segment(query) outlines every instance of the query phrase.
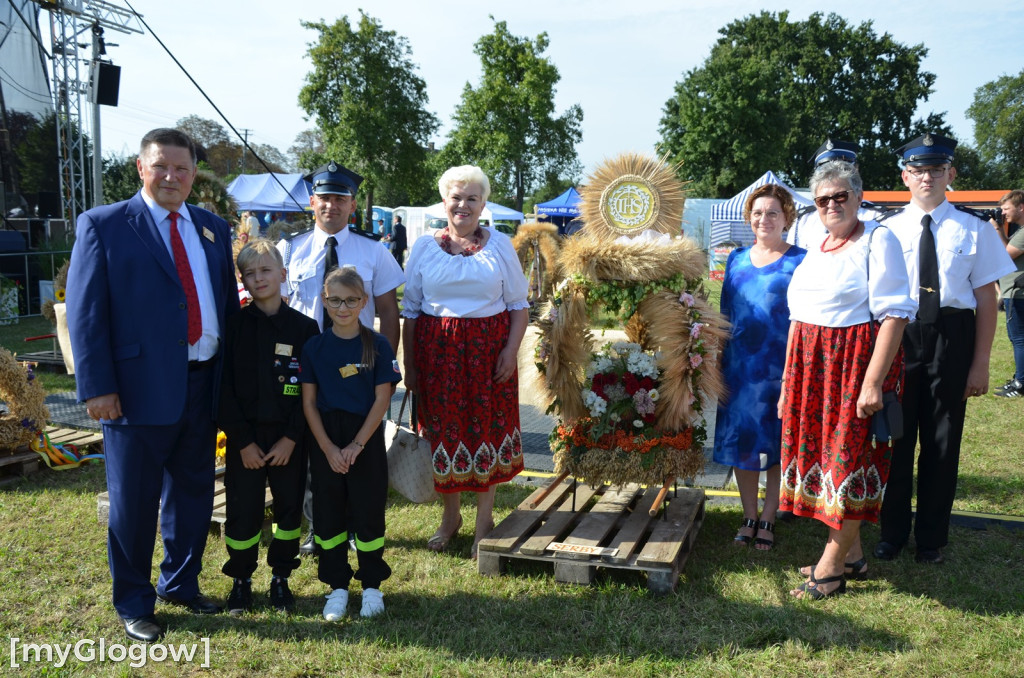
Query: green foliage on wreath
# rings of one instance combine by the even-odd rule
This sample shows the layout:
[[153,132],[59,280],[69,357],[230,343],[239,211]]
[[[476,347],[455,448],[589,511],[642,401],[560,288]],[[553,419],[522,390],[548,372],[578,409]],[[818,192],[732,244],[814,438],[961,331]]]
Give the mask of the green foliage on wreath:
[[578,274],[571,275],[572,283],[578,288],[584,290],[589,309],[593,312],[595,305],[600,304],[607,312],[615,314],[624,322],[633,316],[642,301],[652,294],[662,291],[676,291],[687,287],[687,279],[680,273],[671,277],[650,281],[593,280]]

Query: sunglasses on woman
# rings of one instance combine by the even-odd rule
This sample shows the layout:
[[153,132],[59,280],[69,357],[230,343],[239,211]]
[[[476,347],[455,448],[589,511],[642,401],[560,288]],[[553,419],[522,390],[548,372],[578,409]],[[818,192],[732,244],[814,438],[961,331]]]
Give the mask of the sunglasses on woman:
[[815,205],[819,208],[826,208],[830,201],[834,201],[838,204],[842,204],[846,203],[849,197],[849,191],[842,191],[831,195],[821,196],[814,198]]

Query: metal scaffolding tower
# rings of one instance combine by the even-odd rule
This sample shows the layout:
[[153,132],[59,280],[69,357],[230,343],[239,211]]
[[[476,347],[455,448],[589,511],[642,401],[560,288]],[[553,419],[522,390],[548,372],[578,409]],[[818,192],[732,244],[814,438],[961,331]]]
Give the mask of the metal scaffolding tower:
[[[82,110],[82,95],[91,85],[88,78],[81,79],[80,65],[98,60],[103,40],[91,38],[88,43],[78,44],[79,35],[88,30],[109,29],[123,33],[144,33],[132,11],[98,0],[34,0],[50,13],[52,78],[58,142],[60,185],[63,216],[73,224],[81,212],[88,209],[86,155]],[[89,58],[79,58],[78,52],[79,47],[90,48]],[[97,146],[93,151],[97,156],[102,151]]]

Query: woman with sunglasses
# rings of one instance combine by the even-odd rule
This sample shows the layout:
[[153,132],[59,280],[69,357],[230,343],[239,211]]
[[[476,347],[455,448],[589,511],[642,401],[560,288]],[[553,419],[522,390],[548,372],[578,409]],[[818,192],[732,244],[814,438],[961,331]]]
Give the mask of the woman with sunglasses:
[[781,396],[778,407],[782,428],[780,509],[821,521],[829,527],[828,541],[818,562],[800,570],[808,579],[790,594],[817,600],[846,592],[846,578],[866,579],[867,567],[860,540],[861,521],[877,522],[893,450],[887,441],[870,441],[870,417],[883,407],[882,392],[901,388],[903,359],[900,344],[905,325],[916,314],[900,244],[896,237],[873,221],[861,222],[856,213],[862,197],[862,182],[855,165],[832,160],[816,168],[810,182],[816,208],[828,234],[812,248],[795,272],[789,290],[790,326]]
[[[726,267],[721,297],[721,311],[731,322],[731,338],[723,348],[721,368],[729,396],[719,401],[716,418],[713,460],[733,467],[744,513],[744,520],[734,540],[735,545],[746,546],[752,542],[756,550],[770,550],[774,544],[774,524],[779,500],[781,425],[776,413],[785,354],[789,316],[787,289],[794,271],[804,258],[807,250],[787,244],[783,236],[795,219],[796,211],[790,191],[777,184],[767,184],[754,190],[745,201],[744,218],[751,225],[755,238],[753,246],[738,248],[730,254]],[[761,471],[766,472],[766,490],[763,511],[758,515],[758,482]]]
[[463,166],[449,169],[440,177],[439,188],[448,218],[447,227],[420,237],[413,245],[406,269],[407,280],[403,298],[403,348],[406,386],[417,394],[419,433],[430,442],[435,487],[442,496],[444,509],[440,526],[426,544],[431,551],[443,551],[461,526],[460,495],[467,490],[477,494],[477,511],[471,556],[475,559],[478,542],[491,530],[496,484],[513,479],[523,468],[519,416],[517,354],[528,323],[527,283],[511,240],[499,231],[479,224],[490,190],[489,180],[479,167]]

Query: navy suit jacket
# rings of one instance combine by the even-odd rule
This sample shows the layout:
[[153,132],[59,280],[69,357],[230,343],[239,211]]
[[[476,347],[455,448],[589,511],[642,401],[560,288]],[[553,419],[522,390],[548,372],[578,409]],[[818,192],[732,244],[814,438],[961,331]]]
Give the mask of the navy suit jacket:
[[[188,381],[187,316],[185,294],[171,256],[140,193],[129,200],[88,210],[79,216],[66,289],[67,317],[75,364],[79,400],[118,392],[123,416],[107,424],[166,425],[178,422],[184,411]],[[206,255],[222,341],[228,316],[239,309],[236,279],[233,270],[230,229],[226,221],[207,211],[191,205],[187,206]],[[204,228],[213,234],[213,241],[204,235]]]

